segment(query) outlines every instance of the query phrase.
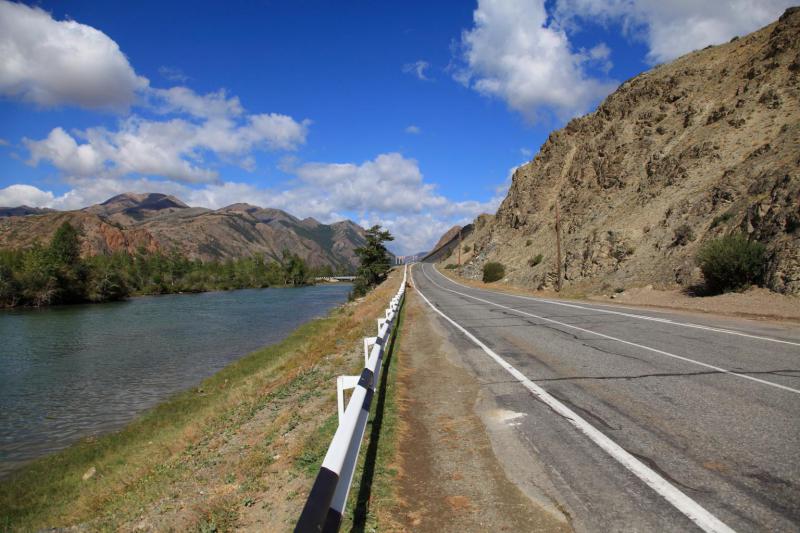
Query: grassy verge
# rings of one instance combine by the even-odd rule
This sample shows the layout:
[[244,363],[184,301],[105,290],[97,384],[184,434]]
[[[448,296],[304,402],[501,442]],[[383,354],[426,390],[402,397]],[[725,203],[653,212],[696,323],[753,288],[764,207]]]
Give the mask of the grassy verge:
[[221,531],[247,526],[270,531],[291,529],[336,424],[335,375],[355,372],[360,365],[359,338],[374,331],[374,320],[399,285],[396,274],[360,302],[337,309],[327,317],[303,325],[282,342],[247,355],[201,383],[146,412],[121,431],[79,443],[62,452],[38,460],[0,482],[0,531],[26,531],[78,525],[86,530],[176,530]]
[[397,388],[398,363],[397,358],[402,340],[402,329],[405,317],[405,304],[401,309],[397,324],[390,343],[382,370],[381,387],[373,402],[367,429],[367,438],[362,448],[362,453],[348,500],[348,510],[342,525],[343,531],[377,531],[394,529],[393,525],[388,519],[388,510],[397,503],[396,481],[399,473],[395,463],[398,451],[399,431],[399,400]]

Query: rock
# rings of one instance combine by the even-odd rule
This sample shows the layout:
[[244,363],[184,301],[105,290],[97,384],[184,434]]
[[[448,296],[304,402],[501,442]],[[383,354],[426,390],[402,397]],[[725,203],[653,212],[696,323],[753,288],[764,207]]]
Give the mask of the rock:
[[87,481],[92,478],[96,475],[96,467],[92,466],[83,474],[82,479],[83,481]]

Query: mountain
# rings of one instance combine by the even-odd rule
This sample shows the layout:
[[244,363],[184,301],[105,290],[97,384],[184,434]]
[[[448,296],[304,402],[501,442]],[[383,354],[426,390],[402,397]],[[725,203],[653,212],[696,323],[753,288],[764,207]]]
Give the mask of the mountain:
[[235,204],[216,210],[190,207],[174,196],[156,193],[137,194],[126,193],[77,211],[52,211],[0,218],[0,248],[28,247],[37,242],[46,242],[65,220],[82,229],[84,235],[83,254],[90,255],[125,251],[132,253],[141,248],[151,251],[177,252],[192,258],[215,260],[261,254],[272,259],[280,259],[284,250],[297,254],[311,265],[318,267],[328,266],[336,270],[353,270],[359,262],[353,250],[365,243],[364,229],[348,220],[327,225],[310,218],[301,220],[284,211],[245,204]]
[[461,225],[455,225],[445,232],[436,244],[431,248],[431,253],[436,251],[443,246],[459,235],[459,233],[462,229]]
[[[516,170],[508,194],[495,215],[476,219],[474,233],[463,243],[472,247],[464,275],[477,278],[485,261],[500,261],[506,265],[507,279],[515,284],[537,288],[552,286],[556,278],[554,223],[557,203],[560,207],[565,285],[579,291],[605,291],[611,288],[651,284],[663,288],[692,285],[702,279],[695,261],[698,248],[711,239],[739,230],[767,246],[769,261],[766,283],[771,290],[789,294],[800,294],[800,8],[790,8],[776,22],[752,34],[684,56],[623,83],[595,112],[569,122],[564,128],[551,134],[534,159]],[[537,265],[532,259],[540,252],[545,259]]]
[[40,214],[50,212],[54,210],[46,208],[39,208],[23,205],[16,207],[0,207],[0,218],[4,217],[17,216],[25,216],[33,214]]

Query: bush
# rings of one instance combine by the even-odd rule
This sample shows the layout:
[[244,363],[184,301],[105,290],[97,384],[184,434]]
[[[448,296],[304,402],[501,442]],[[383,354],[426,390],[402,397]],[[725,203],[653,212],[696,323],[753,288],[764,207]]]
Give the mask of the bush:
[[713,218],[709,229],[712,229],[732,219],[734,214],[730,212],[726,212],[717,216]]
[[753,284],[760,284],[763,279],[765,263],[766,249],[764,245],[755,241],[751,241],[743,234],[737,233],[709,241],[700,250],[697,257],[708,290],[713,293],[727,292],[746,288]]
[[452,263],[448,263],[444,268],[449,270],[456,269],[457,267],[457,265]]
[[543,259],[543,254],[539,253],[534,257],[528,260],[528,264],[531,268],[541,263]]
[[501,279],[505,276],[505,268],[503,264],[496,262],[489,262],[484,265],[483,270],[483,282],[489,283],[497,281]]
[[529,240],[526,240],[526,246],[530,246],[531,245],[533,241],[531,239],[527,239]]
[[464,245],[463,248],[463,252],[467,253],[468,252],[472,249],[471,248],[469,245]]
[[683,224],[677,228],[674,233],[674,239],[672,245],[675,246],[684,246],[690,242],[695,240],[695,235],[691,227],[687,224]]

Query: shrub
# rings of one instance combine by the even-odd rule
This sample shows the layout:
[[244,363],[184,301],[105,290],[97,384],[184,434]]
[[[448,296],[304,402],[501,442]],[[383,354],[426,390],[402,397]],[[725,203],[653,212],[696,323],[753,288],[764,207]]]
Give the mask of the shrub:
[[529,238],[526,242],[526,246],[530,246],[531,245],[533,241],[530,239]]
[[531,268],[541,263],[543,259],[543,254],[539,253],[534,257],[528,260],[528,264]]
[[733,214],[731,212],[727,212],[717,216],[713,218],[709,229],[713,229],[721,224],[726,222],[733,218]]
[[674,235],[673,246],[684,246],[690,242],[695,240],[695,235],[691,227],[687,224],[683,224],[675,229]]
[[502,279],[505,275],[505,268],[503,264],[496,262],[489,262],[484,265],[483,270],[483,282],[490,283]]
[[468,252],[472,249],[471,248],[469,245],[465,245],[464,247],[463,245],[463,252],[467,253]]
[[457,267],[457,265],[452,263],[448,263],[444,268],[449,270],[456,269]]
[[766,249],[764,245],[755,241],[750,241],[744,234],[736,233],[712,240],[705,244],[699,252],[697,258],[708,289],[711,293],[716,293],[742,289],[762,282],[765,264]]

